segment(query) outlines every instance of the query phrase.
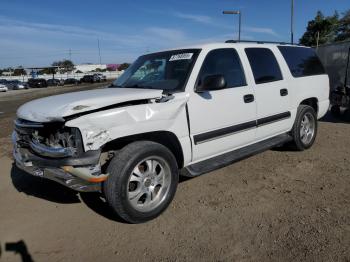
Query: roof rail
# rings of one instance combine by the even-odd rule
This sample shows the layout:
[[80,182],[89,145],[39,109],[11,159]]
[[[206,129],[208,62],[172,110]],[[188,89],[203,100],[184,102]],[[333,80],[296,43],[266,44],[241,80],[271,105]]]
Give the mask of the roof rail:
[[245,43],[249,43],[266,44],[273,44],[288,45],[286,44],[291,45],[297,45],[299,44],[294,44],[283,42],[266,41],[262,41],[246,40],[228,40],[224,42],[227,43],[238,43],[242,42]]

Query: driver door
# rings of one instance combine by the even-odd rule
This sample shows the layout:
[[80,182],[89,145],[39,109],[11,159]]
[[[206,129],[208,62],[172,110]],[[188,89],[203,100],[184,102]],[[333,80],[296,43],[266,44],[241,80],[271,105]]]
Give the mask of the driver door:
[[188,112],[190,120],[190,133],[192,141],[193,153],[193,162],[203,160],[238,148],[253,142],[255,138],[256,130],[256,104],[253,89],[247,83],[243,67],[237,51],[232,48],[214,49],[208,53],[202,65],[198,78],[196,86],[202,85],[204,77],[211,75],[223,75],[227,84],[225,89],[208,91],[199,93],[195,92],[190,98],[188,102]]

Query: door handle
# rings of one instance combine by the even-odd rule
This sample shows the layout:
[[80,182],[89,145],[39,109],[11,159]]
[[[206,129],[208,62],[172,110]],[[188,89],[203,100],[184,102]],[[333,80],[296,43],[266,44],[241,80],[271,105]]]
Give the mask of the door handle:
[[254,101],[254,95],[250,94],[247,94],[246,96],[245,94],[243,98],[245,103],[250,103]]
[[280,89],[280,95],[283,96],[287,96],[288,94],[288,90],[286,89]]

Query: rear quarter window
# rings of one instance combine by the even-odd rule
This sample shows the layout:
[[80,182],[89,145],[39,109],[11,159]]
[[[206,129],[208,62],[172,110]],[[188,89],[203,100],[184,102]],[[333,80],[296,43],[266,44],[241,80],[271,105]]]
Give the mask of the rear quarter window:
[[284,58],[288,66],[293,77],[303,77],[308,76],[325,74],[325,70],[322,64],[317,56],[315,52],[312,48],[297,47],[287,46],[278,46],[278,47]]

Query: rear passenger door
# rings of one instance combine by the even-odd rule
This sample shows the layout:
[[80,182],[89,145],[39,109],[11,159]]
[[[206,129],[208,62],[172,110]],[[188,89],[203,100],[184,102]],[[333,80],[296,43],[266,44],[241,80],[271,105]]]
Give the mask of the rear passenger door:
[[252,84],[255,93],[257,108],[257,129],[256,136],[257,140],[262,140],[266,138],[274,136],[290,130],[291,126],[291,117],[288,81],[284,79],[279,63],[277,61],[275,54],[281,56],[276,48],[271,49],[263,47],[244,48],[249,62],[254,81]]
[[256,107],[254,99],[253,89],[247,85],[246,78],[238,52],[232,48],[213,49],[207,53],[200,70],[195,88],[203,83],[204,78],[208,76],[220,75],[224,76],[227,84],[225,89],[208,91],[204,92],[191,94],[188,104],[188,110],[190,122],[190,131],[193,144],[193,161],[201,160],[226,152],[253,142],[255,138],[255,129]]

